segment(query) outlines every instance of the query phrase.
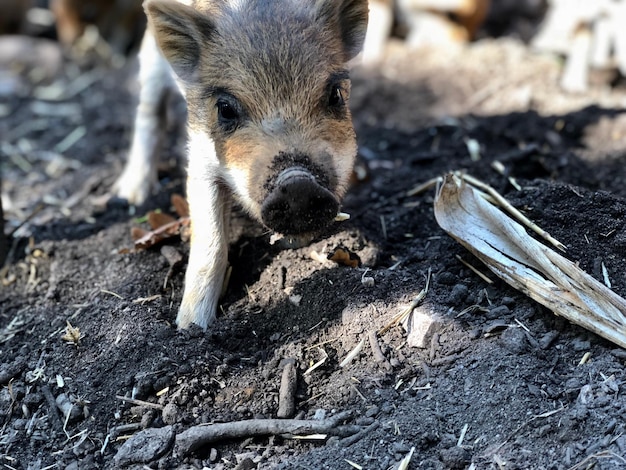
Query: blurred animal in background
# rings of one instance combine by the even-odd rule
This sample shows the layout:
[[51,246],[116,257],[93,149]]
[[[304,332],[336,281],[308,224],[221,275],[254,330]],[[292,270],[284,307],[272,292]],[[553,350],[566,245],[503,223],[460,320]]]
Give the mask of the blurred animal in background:
[[59,40],[66,46],[71,47],[82,37],[90,26],[94,26],[103,40],[109,45],[114,54],[125,55],[139,43],[145,29],[146,21],[141,0],[50,0],[50,8],[54,15],[56,22],[56,29]]
[[491,4],[491,0],[370,0],[370,17],[363,55],[364,64],[376,63],[382,56],[386,43],[394,30],[400,30],[409,46],[415,48],[425,45],[447,46],[464,43],[474,39],[478,30],[486,19]]
[[142,0],[0,0],[0,34],[22,34],[31,36],[56,37],[67,50],[73,50],[83,38],[89,37],[88,41],[93,47],[100,40],[99,46],[106,45],[112,55],[123,56],[137,49],[145,30],[146,20],[142,5]]
[[602,71],[604,76],[619,73],[626,76],[626,0],[550,0],[548,11],[538,33],[531,44],[537,50],[554,53],[565,56],[565,64],[561,79],[561,86],[566,90],[572,92],[583,92],[587,90],[591,72]]

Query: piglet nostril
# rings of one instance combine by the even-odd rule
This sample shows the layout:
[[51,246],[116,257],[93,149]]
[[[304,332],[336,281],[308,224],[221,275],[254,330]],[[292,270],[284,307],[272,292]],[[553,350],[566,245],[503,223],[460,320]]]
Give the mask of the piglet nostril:
[[305,168],[296,166],[287,169],[281,172],[277,178],[275,183],[276,187],[281,187],[296,179],[307,179],[315,181],[314,176],[307,170]]
[[284,234],[300,234],[319,230],[330,223],[335,217],[339,209],[338,201],[332,193],[318,184],[315,179],[307,170],[297,167],[293,167],[285,170],[278,176],[274,188],[262,205],[262,217],[265,225],[277,232]]

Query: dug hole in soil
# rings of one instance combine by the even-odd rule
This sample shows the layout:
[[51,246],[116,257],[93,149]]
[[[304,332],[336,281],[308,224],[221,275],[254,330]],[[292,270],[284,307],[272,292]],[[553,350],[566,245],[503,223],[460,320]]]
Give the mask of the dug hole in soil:
[[[616,294],[626,296],[626,175],[624,171],[626,143],[625,87],[596,85],[586,94],[566,95],[558,87],[560,64],[556,58],[533,55],[521,44],[505,39],[481,41],[447,57],[439,51],[409,52],[397,45],[377,71],[355,70],[351,103],[366,177],[352,186],[343,208],[352,218],[333,226],[310,246],[292,250],[269,244],[269,234],[241,214],[233,216],[230,255],[232,274],[216,325],[207,334],[196,328],[178,332],[173,324],[181,297],[186,260],[172,269],[158,247],[134,253],[119,253],[132,245],[130,231],[150,209],[171,213],[170,195],[183,192],[183,176],[173,163],[183,155],[184,142],[173,137],[165,141],[161,191],[133,215],[123,206],[97,206],[120,173],[129,143],[136,97],[136,62],[119,69],[81,70],[69,62],[2,64],[0,107],[4,187],[9,231],[31,216],[16,234],[0,291],[0,464],[13,469],[172,468],[395,469],[413,450],[408,469],[490,468],[525,469],[626,468],[625,350],[566,321],[500,281],[435,224],[432,189],[409,198],[407,191],[450,170],[463,170],[495,187],[517,208],[567,246],[566,256],[602,282],[607,275]],[[174,437],[198,424],[277,417],[283,369],[295,363],[295,418],[326,419],[349,411],[341,426],[352,433],[319,439],[294,439],[284,436],[246,437],[211,443],[183,455],[175,450]],[[438,319],[433,332],[419,347],[410,344],[401,325],[374,336],[418,296],[431,272],[429,290],[414,312]],[[339,245],[360,256],[362,267],[341,266],[322,259]],[[165,243],[186,255],[189,245],[175,238]],[[480,144],[480,158],[472,158],[467,142]],[[506,177],[491,168],[496,159],[504,164]],[[492,279],[490,285],[458,258]],[[146,446],[130,436],[148,432]],[[354,359],[339,364],[362,343]]]

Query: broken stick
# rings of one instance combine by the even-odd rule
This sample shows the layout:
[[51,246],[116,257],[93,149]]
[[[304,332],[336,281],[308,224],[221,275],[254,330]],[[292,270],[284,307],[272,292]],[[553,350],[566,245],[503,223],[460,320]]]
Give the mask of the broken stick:
[[289,359],[285,363],[281,379],[281,383],[279,393],[279,405],[277,413],[277,418],[290,418],[294,416],[296,410],[295,397],[297,386],[297,373],[296,364],[294,359]]
[[196,425],[177,435],[176,440],[175,452],[181,457],[185,456],[208,444],[224,440],[272,435],[298,435],[321,434],[344,436],[356,433],[354,426],[341,426],[341,423],[351,416],[351,411],[344,411],[328,419],[320,420],[310,420],[256,419],[233,422],[201,425]]

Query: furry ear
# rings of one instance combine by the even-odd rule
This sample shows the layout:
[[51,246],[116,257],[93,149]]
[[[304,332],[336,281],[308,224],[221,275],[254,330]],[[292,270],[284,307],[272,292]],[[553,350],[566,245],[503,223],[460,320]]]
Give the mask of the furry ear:
[[347,62],[353,58],[361,51],[365,37],[367,28],[369,8],[367,0],[317,0],[316,4],[318,15],[320,19],[333,27],[338,27],[341,40],[343,44],[345,61]]
[[216,28],[210,19],[188,6],[171,0],[147,0],[144,5],[150,27],[164,56],[180,79],[186,82],[191,82],[195,80],[200,59],[202,44],[210,38]]

